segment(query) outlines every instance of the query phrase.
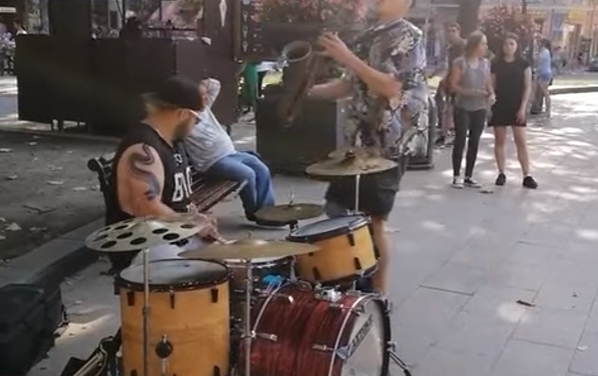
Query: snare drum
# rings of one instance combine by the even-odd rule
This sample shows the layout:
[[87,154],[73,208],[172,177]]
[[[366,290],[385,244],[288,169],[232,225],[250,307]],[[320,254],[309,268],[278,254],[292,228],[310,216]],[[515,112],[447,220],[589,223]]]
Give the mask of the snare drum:
[[[332,289],[316,291],[305,289],[296,284],[287,284],[270,295],[259,299],[252,313],[253,330],[256,336],[251,347],[251,374],[263,376],[317,375],[326,376],[340,376],[357,375],[386,376],[388,372],[391,332],[388,306],[385,300],[374,294],[362,294],[348,295]],[[240,352],[240,367],[242,372],[245,353],[241,341]]]
[[[245,308],[245,299],[247,268],[245,261],[240,259],[227,259],[223,262],[233,271],[233,278],[230,284],[232,292],[231,295],[231,316],[236,319],[241,321],[245,316],[244,310]],[[251,265],[252,269],[254,288],[263,287],[263,279],[267,276],[279,276],[285,278],[290,278],[292,273],[292,258],[257,258],[252,260]]]
[[378,258],[373,243],[369,219],[359,215],[346,216],[320,221],[297,229],[288,236],[287,241],[315,244],[320,247],[319,251],[303,255],[296,256],[296,269],[298,277],[314,283],[321,282],[332,282],[347,279],[357,279],[376,267]]
[[[153,261],[149,265],[150,286],[149,341],[149,376],[161,376],[164,364],[169,375],[188,376],[200,376],[227,375],[229,370],[229,288],[228,283],[233,273],[223,264],[211,261],[177,259]],[[142,312],[144,299],[143,292],[143,266],[134,266],[124,270],[117,278],[116,285],[119,289],[122,327],[122,343],[124,375],[141,375],[143,371],[143,321]],[[165,340],[171,345],[172,353],[163,362],[156,354],[156,346]]]

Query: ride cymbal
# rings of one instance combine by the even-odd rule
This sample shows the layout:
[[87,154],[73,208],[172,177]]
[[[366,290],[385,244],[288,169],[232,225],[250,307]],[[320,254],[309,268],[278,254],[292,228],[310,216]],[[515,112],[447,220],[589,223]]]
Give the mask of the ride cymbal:
[[356,155],[341,159],[331,159],[317,162],[307,167],[306,171],[308,175],[327,177],[334,177],[353,176],[371,174],[389,170],[397,166],[396,163],[387,159],[379,157],[364,157]]
[[180,257],[192,259],[213,259],[217,260],[230,259],[252,259],[268,257],[286,257],[310,253],[318,251],[320,247],[314,245],[288,242],[284,241],[269,241],[258,239],[244,239],[231,242],[227,244],[212,244],[198,249],[185,251],[179,254]]
[[289,204],[265,207],[255,213],[256,217],[261,220],[271,222],[290,223],[301,220],[316,218],[322,215],[324,211],[321,205],[301,203],[294,204]]
[[210,224],[205,217],[192,214],[180,214],[168,218],[148,217],[142,217],[127,220],[110,225],[94,232],[87,237],[85,243],[87,247],[93,250],[107,253],[118,252],[130,252],[137,251],[159,245],[167,244],[193,236]]

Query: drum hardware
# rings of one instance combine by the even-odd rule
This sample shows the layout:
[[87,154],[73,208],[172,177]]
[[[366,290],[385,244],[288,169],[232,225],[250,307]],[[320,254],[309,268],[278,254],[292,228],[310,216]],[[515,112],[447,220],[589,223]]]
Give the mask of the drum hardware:
[[336,302],[342,298],[342,294],[340,292],[333,288],[329,287],[324,287],[317,291],[315,295],[317,299],[328,301],[332,303]]
[[168,368],[168,358],[171,354],[173,350],[172,344],[167,340],[167,336],[163,334],[162,340],[156,345],[155,352],[157,356],[161,362],[161,376],[167,376]]
[[255,336],[255,331],[250,330],[251,316],[251,303],[253,288],[253,271],[251,259],[245,259],[246,267],[246,286],[245,297],[246,301],[245,314],[245,320],[243,340],[245,349],[245,361],[244,376],[250,376],[251,372],[251,350],[252,342]]

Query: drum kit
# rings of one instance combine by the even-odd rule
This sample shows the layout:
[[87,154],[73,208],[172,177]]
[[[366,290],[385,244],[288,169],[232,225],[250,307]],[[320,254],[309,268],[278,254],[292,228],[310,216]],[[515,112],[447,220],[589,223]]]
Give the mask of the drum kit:
[[[223,376],[227,375],[262,376],[306,375],[311,376],[388,376],[390,360],[395,362],[410,376],[407,365],[397,356],[391,341],[390,304],[378,294],[359,291],[354,282],[375,271],[378,257],[372,241],[368,217],[356,214],[317,222],[293,229],[285,241],[264,240],[251,237],[233,241],[220,240],[210,245],[182,251],[177,259],[148,261],[149,248],[191,237],[203,230],[206,220],[190,214],[181,214],[168,219],[151,217],[131,219],[108,226],[93,233],[86,239],[88,248],[101,252],[142,252],[143,263],[123,270],[115,279],[120,301],[121,376]],[[362,174],[390,166],[380,159],[368,164],[351,155],[351,161],[324,162],[310,169],[322,176],[332,176],[333,170]],[[266,210],[261,214],[268,219],[294,222],[322,215],[321,206],[291,203]]]

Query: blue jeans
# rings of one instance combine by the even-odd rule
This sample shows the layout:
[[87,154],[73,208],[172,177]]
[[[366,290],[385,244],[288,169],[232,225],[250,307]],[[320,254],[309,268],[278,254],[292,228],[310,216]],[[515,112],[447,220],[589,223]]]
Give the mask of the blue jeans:
[[266,206],[271,206],[275,204],[273,189],[270,172],[268,168],[255,154],[248,152],[237,152],[223,158],[214,164],[205,174],[211,177],[236,181],[241,184],[245,182],[245,187],[241,190],[240,195],[244,207],[245,213],[248,217],[252,217],[256,211]]

